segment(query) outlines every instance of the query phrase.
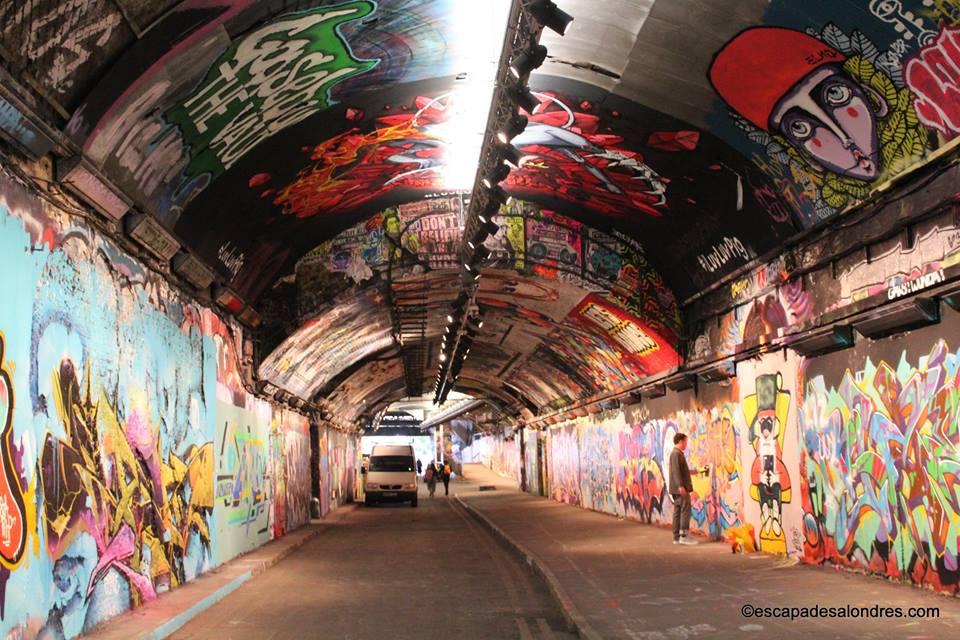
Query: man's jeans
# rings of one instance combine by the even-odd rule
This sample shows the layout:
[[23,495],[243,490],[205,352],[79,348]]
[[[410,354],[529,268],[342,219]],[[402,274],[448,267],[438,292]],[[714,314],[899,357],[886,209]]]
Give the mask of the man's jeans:
[[685,536],[689,529],[689,525],[691,517],[691,500],[688,492],[686,496],[679,494],[671,494],[673,501],[673,534],[674,540],[679,540],[682,531]]

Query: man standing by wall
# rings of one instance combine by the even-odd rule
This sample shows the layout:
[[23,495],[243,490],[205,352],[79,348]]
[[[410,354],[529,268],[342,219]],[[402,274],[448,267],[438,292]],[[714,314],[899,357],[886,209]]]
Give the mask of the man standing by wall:
[[687,536],[691,515],[691,493],[693,489],[690,471],[688,467],[684,453],[687,445],[687,435],[682,433],[676,433],[673,439],[675,446],[670,455],[669,462],[669,491],[673,499],[674,508],[673,513],[673,530],[674,544],[696,545],[698,541],[690,540]]

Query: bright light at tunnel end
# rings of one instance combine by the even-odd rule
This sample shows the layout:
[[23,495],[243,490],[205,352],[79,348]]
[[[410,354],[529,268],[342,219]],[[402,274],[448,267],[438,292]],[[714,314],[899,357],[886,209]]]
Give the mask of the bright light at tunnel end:
[[456,46],[454,67],[458,78],[455,82],[454,97],[450,102],[455,112],[445,120],[441,135],[447,142],[445,163],[442,174],[443,187],[448,190],[470,190],[475,178],[488,117],[511,0],[460,0],[454,3],[453,29]]

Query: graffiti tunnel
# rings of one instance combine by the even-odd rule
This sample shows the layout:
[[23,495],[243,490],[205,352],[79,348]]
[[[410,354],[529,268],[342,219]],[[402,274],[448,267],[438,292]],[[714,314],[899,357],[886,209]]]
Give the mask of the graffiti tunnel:
[[[182,586],[329,527],[330,550],[341,527],[403,535],[391,509],[364,509],[373,446],[414,445],[419,524],[484,521],[509,539],[508,507],[544,515],[542,535],[519,544],[551,577],[529,589],[574,611],[508,619],[509,630],[436,623],[466,637],[740,637],[758,628],[711,618],[678,628],[643,612],[641,600],[602,569],[580,570],[612,604],[599,605],[551,570],[546,516],[599,531],[621,520],[669,544],[676,511],[689,500],[689,535],[709,557],[714,542],[763,561],[831,566],[869,588],[890,581],[892,597],[937,607],[943,629],[960,629],[960,4],[953,0],[77,0],[0,2],[0,632],[7,638],[73,638],[147,612]],[[454,476],[441,509],[421,471],[430,461]],[[675,435],[693,477],[677,490]],[[328,637],[377,637],[370,627]],[[791,632],[823,633],[823,627],[791,627]]]

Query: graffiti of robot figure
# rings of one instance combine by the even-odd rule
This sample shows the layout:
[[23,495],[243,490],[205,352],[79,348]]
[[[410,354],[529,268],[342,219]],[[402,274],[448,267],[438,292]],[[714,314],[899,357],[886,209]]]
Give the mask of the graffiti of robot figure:
[[749,436],[756,454],[751,470],[750,496],[759,503],[761,524],[759,537],[761,550],[766,552],[787,554],[786,541],[782,523],[782,504],[791,502],[791,479],[782,458],[782,449],[789,405],[789,394],[781,390],[782,378],[780,374],[759,375],[756,381],[756,393],[744,399],[743,408],[750,429]]
[[851,199],[865,196],[872,184],[901,170],[923,153],[928,144],[926,131],[918,121],[909,89],[896,87],[891,77],[860,54],[848,56],[815,37],[796,30],[774,27],[756,27],[740,32],[716,54],[709,71],[711,84],[723,100],[751,125],[769,134],[786,148],[796,162],[810,171],[821,190],[821,197],[832,207],[841,208]]

